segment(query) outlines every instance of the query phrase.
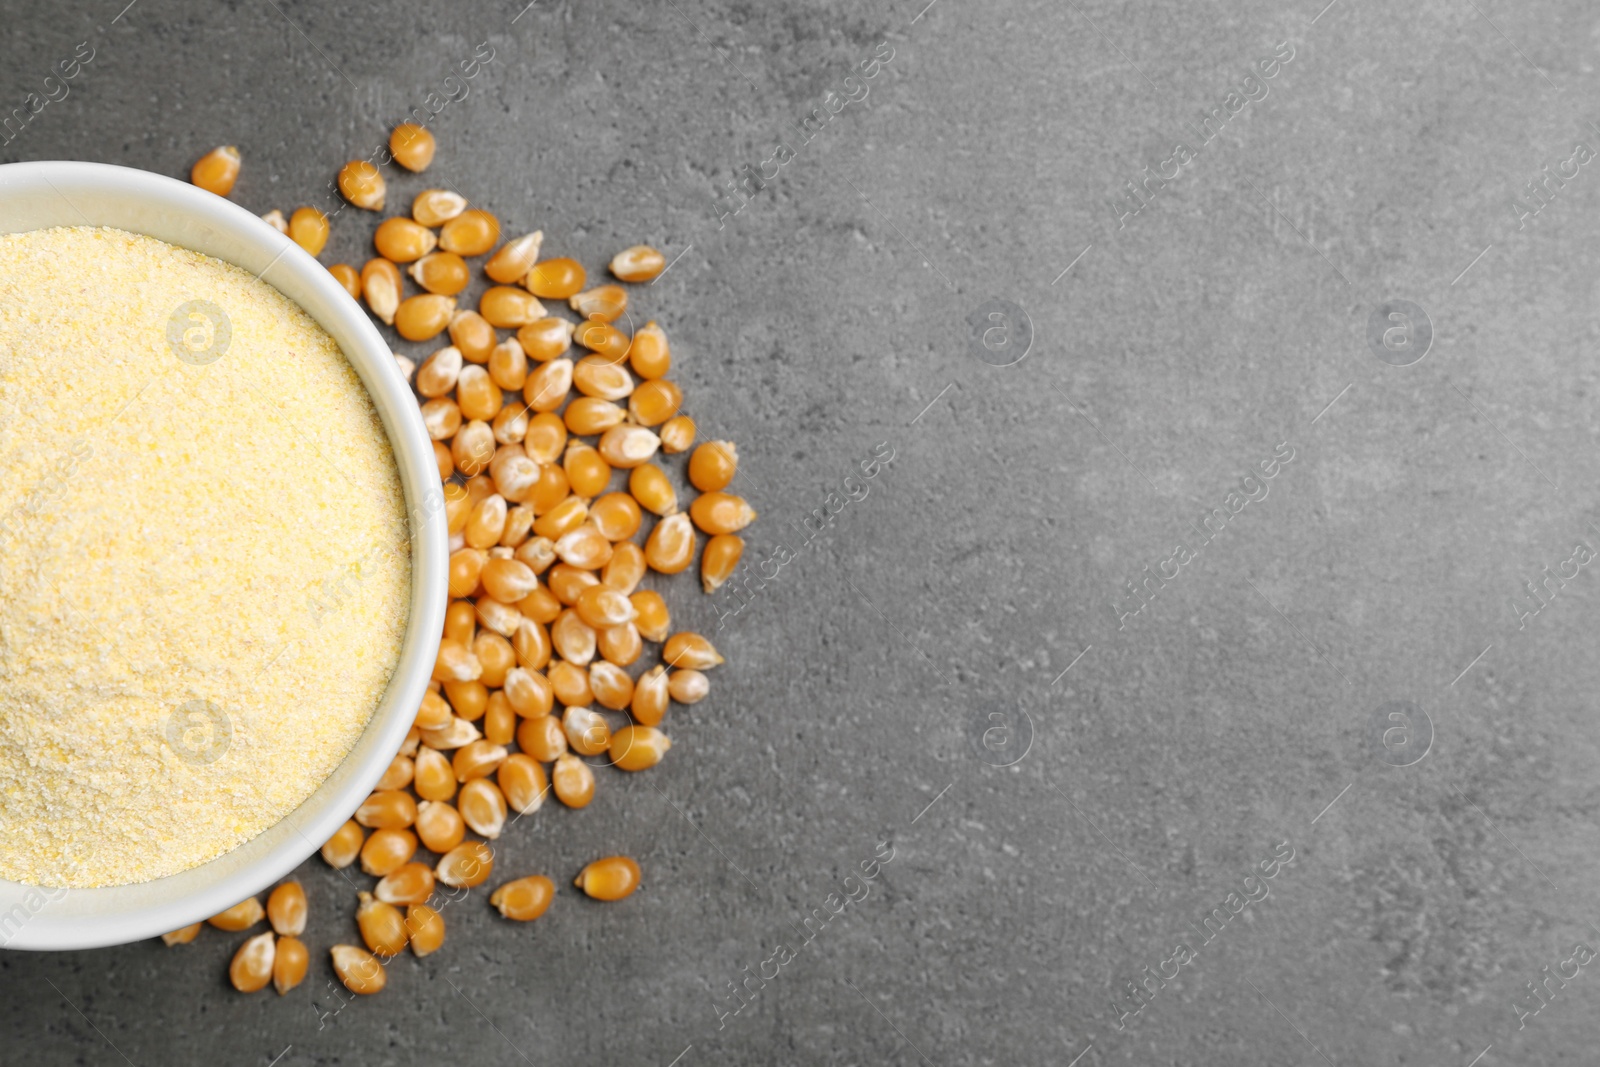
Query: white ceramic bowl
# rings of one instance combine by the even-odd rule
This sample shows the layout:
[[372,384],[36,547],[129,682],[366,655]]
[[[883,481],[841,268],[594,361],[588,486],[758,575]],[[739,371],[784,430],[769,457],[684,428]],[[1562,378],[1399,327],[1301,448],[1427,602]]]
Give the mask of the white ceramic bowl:
[[410,614],[398,667],[370,723],[350,754],[308,799],[276,825],[228,853],[191,870],[143,883],[85,890],[42,889],[0,879],[0,947],[47,950],[89,948],[146,939],[211,916],[272,885],[320,847],[368,795],[402,743],[431,674],[446,604],[448,539],[435,458],[416,403],[384,340],[359,306],[321,264],[258,217],[231,202],[183,182],[134,169],[84,162],[27,162],[0,166],[0,234],[60,226],[103,225],[146,235],[226,261],[260,276],[308,312],[338,343],[373,399],[394,450],[411,519],[413,570]]

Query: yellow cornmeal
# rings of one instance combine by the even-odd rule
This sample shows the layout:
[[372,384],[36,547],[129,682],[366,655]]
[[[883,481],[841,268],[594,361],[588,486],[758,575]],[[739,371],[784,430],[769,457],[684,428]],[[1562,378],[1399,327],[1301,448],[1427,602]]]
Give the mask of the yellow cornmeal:
[[139,235],[77,226],[0,237],[0,877],[37,885],[92,888],[141,881],[189,869],[227,852],[273,825],[307,798],[349,752],[371,717],[396,666],[410,601],[405,506],[396,465],[371,400],[334,340],[279,291],[228,264]]

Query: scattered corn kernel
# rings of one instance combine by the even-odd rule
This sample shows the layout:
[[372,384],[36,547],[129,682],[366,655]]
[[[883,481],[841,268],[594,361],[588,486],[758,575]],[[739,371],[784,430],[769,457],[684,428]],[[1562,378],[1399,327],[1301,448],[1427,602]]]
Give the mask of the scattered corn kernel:
[[380,878],[388,875],[410,861],[416,852],[417,838],[411,829],[390,827],[375,830],[367,839],[361,850],[361,866],[364,873]]
[[721,491],[704,492],[691,503],[689,513],[695,525],[708,534],[715,535],[735,533],[749,525],[757,516],[753,508],[741,497]]
[[523,285],[536,296],[546,299],[566,299],[581,291],[586,280],[586,274],[582,266],[573,259],[561,257],[535,263],[523,280]]
[[496,282],[509,285],[517,283],[525,278],[536,262],[543,238],[542,231],[536,231],[506,242],[487,262],[484,268],[486,275]]
[[192,943],[199,933],[203,923],[197,922],[174,931],[163,934],[162,939],[167,946]]
[[393,324],[400,303],[402,288],[401,274],[397,265],[383,258],[374,258],[365,264],[361,273],[362,293],[372,313],[386,324]]
[[346,822],[322,847],[321,854],[324,860],[332,867],[339,869],[347,867],[356,860],[360,853],[365,837],[365,832],[362,826],[353,819]]
[[696,669],[682,669],[673,671],[668,679],[668,690],[672,700],[685,705],[691,705],[703,699],[709,693],[709,683],[705,674]]
[[724,663],[724,659],[707,638],[699,634],[685,631],[674,634],[666,640],[662,650],[662,658],[673,669],[687,669],[704,670]]
[[431,293],[413,295],[400,302],[394,313],[393,325],[400,335],[409,341],[426,341],[435,337],[446,329],[456,308],[455,298]]
[[626,289],[613,284],[606,284],[586,291],[573,294],[568,300],[569,306],[586,320],[595,319],[609,323],[613,322],[626,311],[628,300]]
[[595,782],[592,770],[586,763],[569,753],[564,753],[556,758],[551,774],[552,790],[564,806],[576,809],[586,807],[593,799]]
[[350,203],[362,209],[378,211],[384,207],[386,187],[382,174],[371,162],[353,160],[346,163],[340,170],[337,177],[337,184],[340,192]]
[[219,929],[232,932],[238,932],[249,928],[262,920],[265,916],[264,909],[257,898],[251,897],[213,916],[207,920],[210,924]]
[[629,363],[641,379],[653,380],[661,378],[670,370],[671,362],[670,347],[664,332],[653,320],[637,331],[631,342],[628,352]]
[[362,286],[360,273],[349,264],[340,263],[331,265],[328,269],[330,273],[350,295],[354,299],[359,300],[362,296]]
[[390,152],[397,163],[413,172],[421,172],[431,163],[437,147],[432,133],[422,126],[412,123],[401,123],[394,128],[389,139]]
[[582,869],[574,884],[593,899],[604,901],[618,901],[630,895],[639,887],[641,873],[637,862],[627,856],[611,856],[591,862]]
[[697,447],[691,455],[687,472],[690,483],[697,489],[706,493],[724,490],[732,481],[737,469],[737,449],[732,441],[707,441]]
[[484,842],[465,842],[443,854],[435,868],[435,874],[438,881],[453,888],[471,888],[482,884],[492,873],[494,862],[493,850]]
[[666,265],[665,255],[650,246],[638,245],[619,252],[611,259],[610,266],[613,274],[623,281],[632,282],[650,282],[662,273]]
[[420,192],[414,199],[412,205],[412,218],[417,222],[429,227],[438,227],[458,216],[466,209],[467,203],[464,197],[453,191],[438,189],[430,189]]
[[370,995],[381,991],[386,986],[386,975],[384,967],[372,954],[361,948],[349,945],[334,945],[330,951],[333,967],[341,982],[354,993],[361,995]]
[[230,964],[229,971],[230,982],[239,992],[252,993],[263,989],[272,979],[276,945],[275,935],[269,931],[248,939],[239,947]]
[[532,921],[542,916],[548,908],[554,896],[554,885],[549,878],[542,876],[529,876],[503,884],[491,894],[490,903],[506,918],[518,921]]
[[470,273],[464,260],[454,253],[434,251],[424,254],[413,263],[408,272],[414,281],[428,292],[445,296],[456,296],[466,289],[470,279]]
[[439,235],[440,247],[463,256],[477,256],[488,252],[499,239],[499,222],[493,215],[478,209],[468,209],[443,224]]
[[648,769],[658,765],[671,745],[670,739],[652,726],[635,724],[623,727],[610,737],[609,752],[612,763],[620,769],[632,772]]
[[702,587],[707,594],[713,593],[729,579],[739,564],[744,547],[744,541],[736,534],[729,533],[714,535],[708,539],[702,558],[701,569]]
[[272,974],[273,985],[279,996],[283,995],[303,982],[309,968],[309,953],[305,944],[297,936],[283,936],[276,942]]
[[269,896],[266,911],[271,927],[280,935],[298,935],[304,931],[308,912],[307,898],[303,888],[297,881],[288,881],[277,886]]
[[298,245],[313,257],[319,255],[325,246],[329,235],[329,224],[326,216],[315,207],[303,206],[294,211],[287,225],[287,235]]
[[191,183],[219,196],[226,197],[231,193],[241,168],[241,154],[236,146],[223,146],[214,149],[199,159],[191,168]]
[[435,952],[442,946],[445,935],[445,929],[442,917],[436,910],[423,903],[414,903],[409,906],[406,913],[406,926],[410,936],[410,943],[414,955],[420,958]]
[[377,900],[392,905],[404,905],[425,903],[433,893],[435,886],[434,871],[424,863],[408,862],[396,868],[384,876],[376,885],[373,892]]

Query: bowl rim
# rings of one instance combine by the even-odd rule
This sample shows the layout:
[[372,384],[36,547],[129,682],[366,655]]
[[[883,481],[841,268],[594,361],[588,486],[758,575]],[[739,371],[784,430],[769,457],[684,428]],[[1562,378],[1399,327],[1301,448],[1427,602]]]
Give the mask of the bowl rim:
[[[0,233],[24,232],[54,226],[106,226],[139,233],[231,263],[270,283],[329,333],[359,376],[382,420],[401,477],[411,534],[410,608],[399,660],[370,721],[343,761],[302,803],[270,827],[221,856],[183,872],[129,885],[84,889],[34,887],[0,879],[0,948],[43,950],[84,949],[144,940],[201,921],[265,889],[301,864],[347,820],[376,785],[408,733],[432,672],[447,599],[448,544],[443,497],[434,451],[409,384],[402,377],[391,350],[366,313],[321,263],[261,218],[229,200],[170,177],[117,165],[76,161],[31,161],[0,165]],[[16,215],[39,207],[53,196],[69,208],[58,222],[16,225]],[[164,882],[173,895],[162,900]]]

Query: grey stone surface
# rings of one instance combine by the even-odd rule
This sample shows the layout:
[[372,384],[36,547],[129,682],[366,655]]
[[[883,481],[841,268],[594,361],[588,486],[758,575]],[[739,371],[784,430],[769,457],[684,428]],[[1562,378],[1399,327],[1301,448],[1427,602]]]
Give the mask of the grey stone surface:
[[[673,755],[651,775],[607,778],[588,811],[546,810],[504,840],[501,870],[569,879],[593,855],[626,850],[645,865],[645,889],[609,908],[566,891],[537,925],[508,927],[478,897],[451,910],[445,951],[395,963],[385,995],[338,1010],[324,948],[353,936],[350,886],[315,860],[305,866],[316,970],[294,995],[238,997],[224,983],[236,935],[59,955],[0,954],[0,1061],[24,1063],[468,1063],[1465,1064],[1592,1063],[1600,979],[1585,967],[1535,1016],[1528,987],[1597,931],[1595,589],[1586,568],[1519,629],[1521,587],[1597,540],[1596,297],[1599,184],[1591,164],[1546,185],[1548,204],[1521,226],[1512,200],[1600,136],[1592,121],[1600,20],[1579,2],[1269,3],[750,3],[318,4],[106,0],[57,6],[0,3],[0,89],[8,112],[84,39],[96,58],[0,157],[97,159],[179,175],[212,144],[238,142],[248,159],[234,199],[258,211],[305,204],[486,39],[496,57],[437,121],[441,155],[426,179],[395,178],[397,195],[445,181],[591,265],[640,239],[682,256],[637,305],[665,325],[701,426],[738,441],[762,559],[884,441],[895,461],[715,636],[729,657],[705,703],[673,715]],[[865,899],[830,921],[733,1017],[729,997],[884,840],[895,850]],[[1368,317],[1393,299],[1420,305],[1432,323],[1431,350],[1407,367],[1368,346]],[[796,152],[768,187],[719,227],[716,188],[785,140]],[[1207,944],[1195,928],[1284,841],[1295,860]],[[982,347],[989,300],[1018,305],[1032,325],[1031,351],[1011,367]],[[1294,453],[1208,544],[1195,526],[1283,442]],[[1393,701],[1420,707],[1434,732],[1420,763],[1369,720]],[[1161,570],[1180,542],[1198,553],[1119,629],[1124,583]],[[1230,118],[1226,96],[1285,40],[1294,56]],[[1179,973],[1123,1021],[1111,1003],[1143,968]],[[361,260],[373,221],[344,213],[325,261]],[[805,143],[794,125],[826,96],[868,89]],[[1149,206],[1120,221],[1110,204],[1150,167]],[[712,602],[684,592],[680,619],[714,629]],[[885,40],[894,56],[870,81],[844,81]],[[1194,130],[1206,107],[1228,118],[1209,144]]]

